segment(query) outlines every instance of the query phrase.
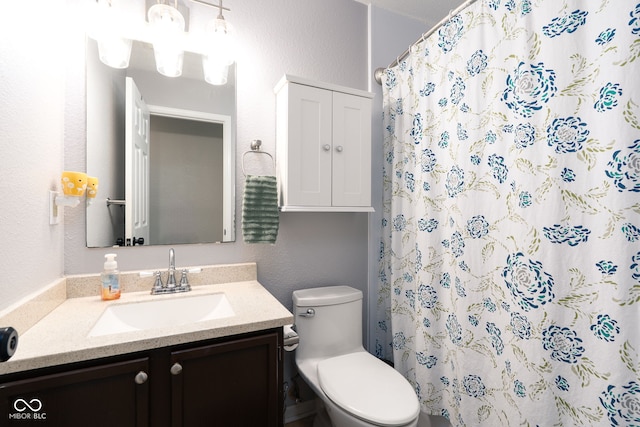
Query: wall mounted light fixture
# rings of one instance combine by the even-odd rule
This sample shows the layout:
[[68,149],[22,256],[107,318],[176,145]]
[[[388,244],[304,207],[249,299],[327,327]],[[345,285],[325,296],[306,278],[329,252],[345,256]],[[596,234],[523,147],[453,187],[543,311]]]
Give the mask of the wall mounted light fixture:
[[87,0],[87,35],[96,41],[98,45],[99,57],[102,62],[111,67],[120,69],[129,67],[129,63],[132,45],[132,40],[126,36],[127,26],[126,16],[119,8],[113,7],[110,0]]
[[177,0],[175,0],[175,6],[158,3],[152,6],[148,12],[148,20],[151,30],[154,53],[157,71],[161,74],[170,77],[177,77],[181,75],[182,71],[184,51],[183,46],[183,36],[185,28],[185,20],[181,13],[177,10]]
[[234,54],[235,50],[234,42],[235,30],[223,17],[222,10],[231,10],[222,6],[222,0],[217,5],[201,0],[189,0],[193,3],[198,3],[220,9],[217,17],[209,22],[203,35],[193,34],[185,31],[185,19],[178,9],[178,0],[159,0],[147,11],[147,21],[137,22],[118,5],[116,0],[86,0],[88,4],[87,19],[87,35],[97,41],[100,59],[105,64],[114,68],[128,68],[133,40],[149,43],[153,45],[156,68],[160,74],[170,77],[179,77],[182,73],[183,57],[185,51],[201,55],[205,81],[214,85],[226,85],[228,68],[235,62]]
[[209,83],[215,85],[223,85],[227,83],[228,67],[235,62],[235,30],[232,25],[225,20],[222,14],[222,10],[227,9],[222,7],[222,0],[220,0],[219,9],[219,13],[216,19],[212,20],[208,23],[206,32],[207,38],[206,50],[203,56],[203,68],[205,80]]

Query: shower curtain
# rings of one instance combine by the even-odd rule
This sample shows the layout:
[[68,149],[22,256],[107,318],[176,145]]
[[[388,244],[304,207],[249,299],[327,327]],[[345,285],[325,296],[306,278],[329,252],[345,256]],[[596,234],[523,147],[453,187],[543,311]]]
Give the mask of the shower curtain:
[[640,4],[635,0],[479,0],[448,20],[439,30],[413,46],[410,56],[384,73],[384,198],[378,286],[376,355],[394,361],[396,368],[414,385],[423,412],[447,417],[454,426],[640,426]]

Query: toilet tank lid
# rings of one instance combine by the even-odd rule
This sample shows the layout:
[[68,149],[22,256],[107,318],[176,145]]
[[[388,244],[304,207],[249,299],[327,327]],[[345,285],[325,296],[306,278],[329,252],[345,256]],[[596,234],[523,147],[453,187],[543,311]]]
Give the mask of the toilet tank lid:
[[293,302],[295,306],[318,306],[331,305],[351,302],[359,300],[363,297],[362,291],[348,286],[331,286],[297,290],[293,292]]

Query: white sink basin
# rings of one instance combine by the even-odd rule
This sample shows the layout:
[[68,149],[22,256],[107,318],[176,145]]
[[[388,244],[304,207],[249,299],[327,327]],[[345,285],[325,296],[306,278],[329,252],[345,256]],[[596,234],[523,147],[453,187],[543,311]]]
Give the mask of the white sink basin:
[[146,301],[116,304],[107,307],[92,329],[89,333],[90,337],[124,332],[145,330],[184,325],[197,322],[230,317],[235,314],[224,292],[211,294],[187,296],[182,295],[160,296],[156,299]]

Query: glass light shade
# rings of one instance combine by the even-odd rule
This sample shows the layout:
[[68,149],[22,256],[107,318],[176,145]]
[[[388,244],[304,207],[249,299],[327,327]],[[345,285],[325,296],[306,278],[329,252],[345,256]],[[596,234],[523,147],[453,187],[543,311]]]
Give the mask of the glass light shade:
[[185,23],[184,18],[177,9],[168,5],[160,4],[155,4],[148,10],[148,19],[152,29],[153,44],[156,67],[159,73],[169,77],[179,77],[182,73],[183,59],[184,55],[183,46],[183,42]]
[[208,23],[206,31],[206,48],[205,46],[206,56],[215,57],[218,62],[230,65],[235,61],[235,28],[223,18],[219,17]]
[[207,56],[203,56],[203,70],[205,81],[210,84],[215,85],[226,85],[228,78],[228,74],[229,64],[219,61],[214,57]]
[[89,0],[88,20],[87,35],[91,38],[95,39],[98,45],[99,55],[100,60],[105,64],[111,67],[120,69],[128,67],[130,59],[132,45],[132,41],[126,38],[121,35],[122,26],[126,21],[119,11],[111,5],[108,0]]
[[213,85],[223,85],[227,83],[228,69],[231,64],[235,61],[234,53],[235,45],[235,31],[232,25],[225,21],[223,17],[219,17],[209,22],[206,33],[206,42],[205,53],[203,56],[203,69],[205,81]]
[[127,68],[129,65],[130,57],[132,46],[132,40],[119,37],[108,37],[98,40],[99,59],[105,64],[111,67],[119,69]]

